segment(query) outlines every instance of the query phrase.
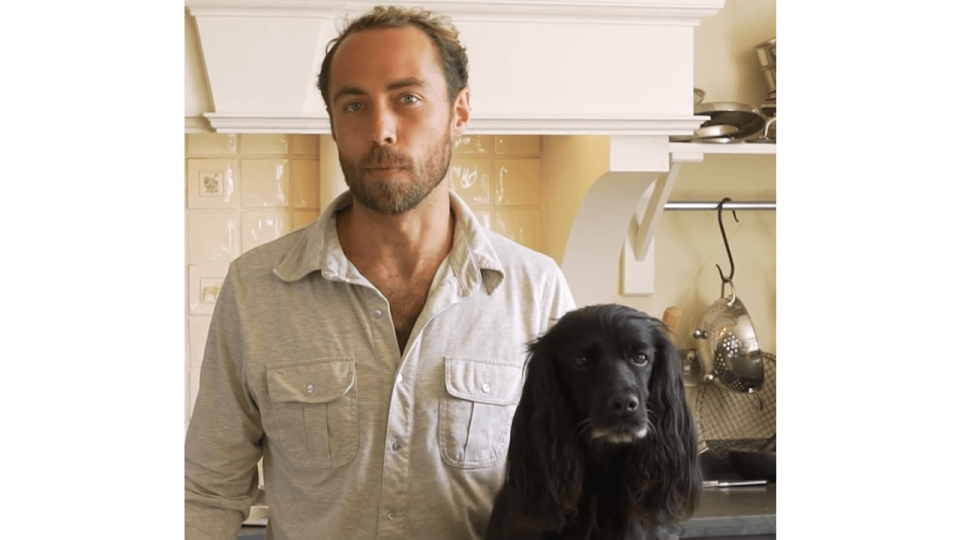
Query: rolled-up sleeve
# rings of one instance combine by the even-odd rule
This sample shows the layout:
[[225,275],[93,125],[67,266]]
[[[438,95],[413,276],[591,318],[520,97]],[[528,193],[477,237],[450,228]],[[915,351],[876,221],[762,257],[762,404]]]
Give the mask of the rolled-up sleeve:
[[262,454],[261,442],[263,435],[259,411],[247,387],[244,366],[242,312],[238,309],[236,268],[231,266],[219,295],[213,314],[202,363],[199,390],[187,432],[185,447],[185,540],[234,540],[256,495],[258,483],[257,464]]

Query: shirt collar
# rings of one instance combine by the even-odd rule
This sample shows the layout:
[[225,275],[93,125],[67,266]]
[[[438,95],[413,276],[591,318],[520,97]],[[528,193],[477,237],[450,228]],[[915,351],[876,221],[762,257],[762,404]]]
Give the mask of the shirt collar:
[[[317,219],[307,225],[273,271],[281,280],[288,282],[298,281],[314,271],[320,271],[323,278],[334,281],[352,281],[361,277],[358,271],[345,257],[336,230],[336,213],[352,204],[352,195],[347,191],[338,196]],[[455,217],[455,229],[453,246],[447,258],[447,264],[458,281],[464,295],[475,292],[482,284],[489,294],[503,281],[503,266],[483,226],[466,204],[457,194],[450,192],[451,209]]]

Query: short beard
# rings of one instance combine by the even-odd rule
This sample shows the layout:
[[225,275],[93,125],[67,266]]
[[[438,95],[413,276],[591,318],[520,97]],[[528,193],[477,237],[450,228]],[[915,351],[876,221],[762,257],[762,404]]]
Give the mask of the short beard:
[[[436,188],[447,174],[450,165],[452,149],[452,137],[447,131],[441,140],[429,150],[424,159],[416,162],[410,157],[389,146],[376,146],[357,163],[348,161],[340,153],[340,163],[345,176],[345,180],[354,198],[361,204],[379,213],[386,215],[400,214],[414,208]],[[402,169],[397,176],[384,180],[376,180],[366,177],[364,169],[372,166],[397,167]],[[412,182],[398,176],[408,172],[412,177]]]

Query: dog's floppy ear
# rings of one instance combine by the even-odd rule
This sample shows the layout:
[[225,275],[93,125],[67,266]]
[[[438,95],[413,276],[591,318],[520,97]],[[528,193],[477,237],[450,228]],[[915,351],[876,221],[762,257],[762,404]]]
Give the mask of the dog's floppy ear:
[[582,459],[574,430],[574,416],[563,396],[557,363],[561,336],[553,329],[529,344],[529,358],[523,392],[512,423],[511,442],[508,453],[505,489],[510,490],[510,499],[518,502],[525,514],[543,522],[545,530],[558,530],[564,526],[568,515],[575,512],[582,481]]
[[654,424],[650,436],[644,439],[641,445],[642,450],[635,462],[638,468],[637,474],[632,477],[644,485],[633,486],[634,493],[643,493],[643,501],[638,501],[644,510],[654,513],[647,518],[656,523],[680,522],[688,519],[697,506],[702,485],[702,476],[699,469],[697,450],[697,436],[692,416],[686,400],[675,348],[667,336],[665,326],[660,321],[650,318],[656,328],[656,356],[649,385],[650,393],[647,404],[650,421]]

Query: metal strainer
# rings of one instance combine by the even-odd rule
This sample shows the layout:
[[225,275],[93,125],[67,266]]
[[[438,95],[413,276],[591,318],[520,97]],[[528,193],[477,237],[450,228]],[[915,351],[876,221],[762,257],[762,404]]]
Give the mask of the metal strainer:
[[705,382],[711,382],[715,379],[736,392],[750,392],[762,387],[764,378],[761,349],[752,322],[745,307],[734,292],[733,296],[719,298],[709,307],[700,325],[694,332],[699,356],[704,365]]
[[[723,225],[722,216],[723,205],[730,198],[725,198],[718,204],[718,218],[723,239],[731,267],[730,276],[724,276],[722,270],[716,265],[722,279],[721,298],[709,306],[698,328],[694,331],[693,336],[697,341],[698,356],[703,365],[704,381],[708,383],[718,379],[724,386],[738,392],[752,392],[762,387],[764,378],[761,348],[756,335],[752,321],[744,305],[737,297],[735,288],[732,280],[735,268]],[[732,295],[727,296],[725,287],[729,284]]]

